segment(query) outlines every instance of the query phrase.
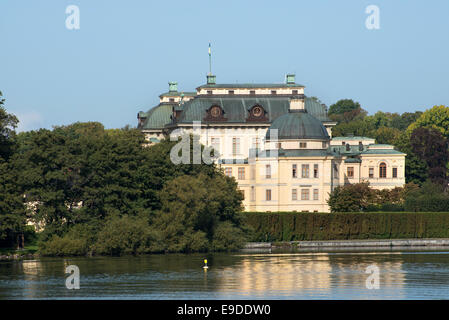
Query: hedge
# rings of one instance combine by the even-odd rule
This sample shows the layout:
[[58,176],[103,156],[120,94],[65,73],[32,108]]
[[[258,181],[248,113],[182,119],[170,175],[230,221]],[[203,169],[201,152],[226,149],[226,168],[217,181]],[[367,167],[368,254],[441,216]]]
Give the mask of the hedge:
[[357,239],[389,239],[412,238],[449,238],[449,212],[375,212],[353,213],[305,213],[283,212],[270,213],[260,212],[246,212],[244,216],[247,224],[253,231],[250,241],[269,241],[334,240]]

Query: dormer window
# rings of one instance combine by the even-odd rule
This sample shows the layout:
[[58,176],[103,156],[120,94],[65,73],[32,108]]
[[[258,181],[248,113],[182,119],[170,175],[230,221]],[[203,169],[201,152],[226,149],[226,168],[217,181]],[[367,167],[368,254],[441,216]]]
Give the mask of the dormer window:
[[300,142],[300,148],[303,149],[307,148],[307,143],[305,142]]

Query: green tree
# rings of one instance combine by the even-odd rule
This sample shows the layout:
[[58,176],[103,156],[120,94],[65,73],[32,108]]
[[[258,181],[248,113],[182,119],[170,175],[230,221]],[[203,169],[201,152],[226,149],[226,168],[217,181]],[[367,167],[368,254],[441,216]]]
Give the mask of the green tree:
[[448,141],[439,130],[432,128],[419,127],[414,129],[411,135],[410,141],[413,152],[423,161],[428,165],[428,176],[433,183],[443,186],[446,188],[448,183],[447,178],[447,164],[449,160]]
[[356,212],[365,211],[373,202],[375,198],[375,194],[373,192],[369,187],[369,183],[358,183],[356,184],[350,184],[336,187],[331,193],[327,202],[330,208],[331,212]]
[[355,102],[351,99],[342,99],[333,104],[329,108],[328,114],[331,119],[335,121],[342,122],[348,122],[357,119],[361,119],[367,115],[366,110],[362,109],[359,103]]
[[414,129],[421,127],[433,128],[439,131],[447,138],[449,138],[449,108],[443,105],[439,105],[427,110],[413,123],[407,128],[407,132],[410,137]]
[[0,90],[0,157],[7,160],[10,157],[14,150],[16,133],[15,130],[18,124],[18,120],[16,116],[12,114],[7,113],[4,106],[5,99],[2,98],[2,93]]

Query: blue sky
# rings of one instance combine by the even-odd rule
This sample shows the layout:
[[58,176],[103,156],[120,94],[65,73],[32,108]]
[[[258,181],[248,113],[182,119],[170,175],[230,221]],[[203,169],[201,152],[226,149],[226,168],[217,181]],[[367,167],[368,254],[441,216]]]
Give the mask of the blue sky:
[[[0,89],[6,99],[6,109],[20,117],[20,131],[68,124],[78,121],[101,121],[107,129],[137,124],[137,111],[146,111],[158,103],[158,95],[168,90],[168,81],[178,81],[180,90],[191,91],[205,82],[208,66],[208,43],[212,41],[213,69],[219,83],[249,82],[258,83],[283,82],[286,73],[295,72],[297,82],[306,86],[306,95],[318,96],[327,106],[345,97],[357,100],[371,114],[379,110],[399,113],[426,109],[438,104],[449,105],[449,1],[374,0],[334,1],[330,0],[300,1],[212,1],[69,0],[1,0],[0,5]],[[377,5],[380,10],[380,30],[368,30],[365,26],[367,5]],[[67,5],[77,5],[80,10],[80,30],[68,30],[65,25]]]

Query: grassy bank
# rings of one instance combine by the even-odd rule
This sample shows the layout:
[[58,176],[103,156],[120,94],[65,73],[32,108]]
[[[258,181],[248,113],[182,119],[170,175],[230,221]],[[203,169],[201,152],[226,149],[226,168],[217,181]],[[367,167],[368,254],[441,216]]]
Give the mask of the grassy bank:
[[251,241],[290,241],[323,240],[368,239],[393,239],[416,238],[449,238],[449,212],[377,212],[355,213],[301,213],[283,212],[271,213],[249,212],[244,214],[246,222],[254,231]]

